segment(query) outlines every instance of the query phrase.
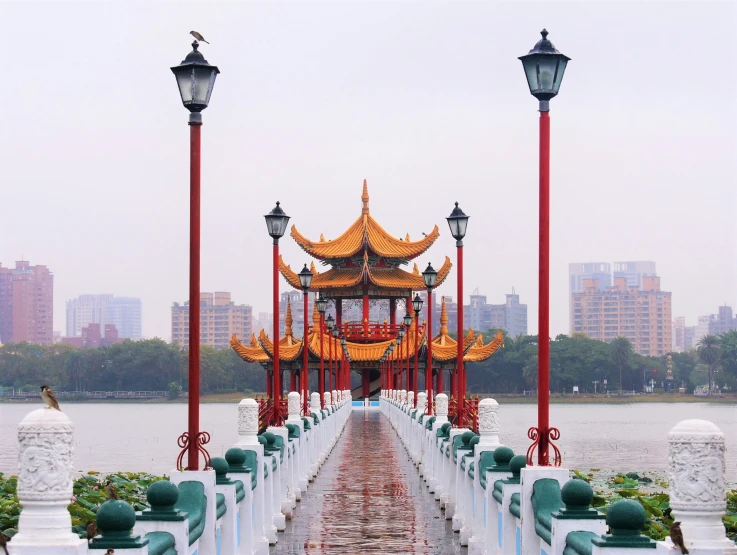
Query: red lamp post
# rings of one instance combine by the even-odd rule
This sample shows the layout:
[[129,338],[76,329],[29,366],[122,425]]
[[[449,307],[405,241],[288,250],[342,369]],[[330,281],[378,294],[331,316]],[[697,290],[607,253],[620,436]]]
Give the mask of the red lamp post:
[[413,382],[414,400],[414,406],[416,409],[416,405],[418,392],[419,370],[418,371],[419,363],[419,315],[422,308],[423,301],[417,293],[412,303],[415,314],[415,358]]
[[303,396],[303,415],[307,416],[308,412],[308,358],[309,354],[308,341],[308,292],[312,282],[313,274],[305,264],[303,269],[299,274],[300,284],[303,290],[303,346],[302,344],[303,358],[302,369],[300,373],[301,388]]
[[321,408],[324,408],[324,394],[325,390],[324,369],[324,333],[323,335],[324,327],[324,315],[327,308],[328,301],[322,295],[315,301],[320,315],[320,368],[318,378],[318,389],[320,396],[320,400]]
[[[404,348],[404,355],[406,358],[406,363],[402,371],[404,375],[403,380],[405,382],[404,387],[401,380],[400,382],[400,390],[410,390],[410,385],[409,364],[410,360],[409,345],[407,341]],[[411,331],[412,317],[410,313],[410,308],[411,302],[407,301],[407,310],[403,318],[403,321],[407,332]]]
[[202,451],[209,467],[209,455],[203,446],[209,441],[209,434],[199,431],[200,367],[200,197],[201,141],[202,111],[207,108],[219,69],[209,64],[198,50],[199,43],[195,40],[192,44],[193,49],[179,65],[171,68],[175,76],[183,105],[190,111],[189,121],[190,133],[190,252],[189,285],[189,316],[188,393],[188,429],[179,439],[179,444],[182,449],[176,465],[181,468],[184,453],[187,452],[187,470],[199,470],[199,452]]
[[457,269],[457,347],[456,377],[457,419],[459,427],[465,426],[465,406],[466,385],[465,370],[463,362],[463,241],[466,233],[469,217],[461,210],[456,202],[455,207],[450,216],[446,218],[448,222],[452,236],[456,239],[458,268]]
[[332,315],[328,315],[325,321],[326,326],[328,333],[328,337],[329,347],[328,345],[329,356],[328,373],[329,371],[328,380],[328,385],[330,394],[332,401],[333,381],[333,355],[332,350],[333,342],[331,337],[332,333],[335,323],[335,321]]
[[550,466],[549,447],[552,447],[555,453],[553,464],[558,467],[561,462],[560,451],[550,440],[558,440],[560,433],[558,429],[549,426],[550,359],[549,326],[549,257],[550,197],[549,184],[550,134],[549,101],[558,94],[567,63],[571,59],[559,52],[547,38],[548,33],[544,28],[541,32],[542,38],[529,53],[519,58],[522,62],[531,94],[539,100],[539,279],[538,352],[538,425],[528,430],[528,437],[534,441],[527,452],[527,465],[533,464],[533,453],[537,446],[539,466]]
[[427,414],[431,415],[433,412],[433,380],[432,337],[432,308],[433,304],[432,299],[432,290],[435,285],[437,278],[437,273],[429,262],[427,269],[422,273],[427,289],[428,306],[427,309],[428,313],[427,342],[426,369],[425,385],[427,392]]
[[[333,341],[331,341],[331,345],[335,345],[335,378],[334,376],[335,389],[336,391],[340,389],[339,384],[339,364],[338,341],[340,333],[339,329],[336,324],[332,330]],[[332,385],[331,386],[331,395],[333,390]],[[335,403],[337,399],[333,399],[333,403]]]
[[269,234],[273,240],[273,346],[273,372],[272,425],[277,426],[281,425],[281,408],[280,404],[282,393],[280,360],[279,325],[280,321],[279,314],[279,286],[278,277],[279,255],[279,240],[285,232],[290,217],[285,214],[278,201],[274,209],[264,216]]

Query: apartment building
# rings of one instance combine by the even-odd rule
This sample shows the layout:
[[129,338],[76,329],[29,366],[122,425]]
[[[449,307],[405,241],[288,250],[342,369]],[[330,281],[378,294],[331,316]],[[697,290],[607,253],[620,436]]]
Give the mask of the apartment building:
[[[240,339],[249,340],[252,332],[252,308],[248,305],[236,305],[231,299],[231,292],[219,292],[211,293],[201,292],[200,297],[200,345],[207,345],[217,348],[228,348],[231,335],[236,334]],[[177,343],[185,348],[189,348],[189,302],[181,304],[175,302],[172,306],[172,343]]]

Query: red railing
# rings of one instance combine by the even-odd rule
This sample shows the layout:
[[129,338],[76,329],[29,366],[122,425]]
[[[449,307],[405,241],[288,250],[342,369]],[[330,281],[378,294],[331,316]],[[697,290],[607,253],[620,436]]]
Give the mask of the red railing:
[[479,398],[478,395],[474,398],[469,398],[464,401],[464,413],[463,418],[459,418],[458,411],[458,401],[453,397],[449,400],[448,409],[448,418],[453,427],[457,427],[461,428],[466,427],[478,434],[478,410]]
[[339,327],[341,332],[345,336],[348,341],[356,342],[369,341],[376,341],[392,339],[396,339],[399,330],[402,324],[396,324],[392,325],[387,323],[370,323],[365,330],[363,323],[345,323]]

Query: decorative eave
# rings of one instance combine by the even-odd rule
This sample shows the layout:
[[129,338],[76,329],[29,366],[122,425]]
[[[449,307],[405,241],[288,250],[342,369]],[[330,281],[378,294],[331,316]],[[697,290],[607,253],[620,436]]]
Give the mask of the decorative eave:
[[[479,362],[489,359],[503,344],[503,334],[498,330],[496,337],[489,343],[484,346],[482,333],[477,335],[470,328],[463,340],[463,362]],[[433,338],[432,349],[432,359],[437,362],[449,362],[457,359],[458,349],[457,341],[448,335],[448,318],[444,296],[441,301],[440,332]]]
[[[365,255],[363,267],[342,269],[333,268],[324,272],[318,272],[312,264],[313,276],[310,291],[317,291],[329,289],[355,286],[364,282],[364,276],[367,282],[386,289],[414,290],[418,291],[426,289],[423,277],[416,264],[412,273],[396,268],[376,268],[369,265]],[[282,275],[291,286],[297,289],[301,289],[299,275],[290,268],[280,256],[279,268]],[[451,259],[447,257],[439,270],[435,287],[440,286],[448,276],[452,267]]]
[[326,241],[322,235],[317,242],[312,241],[300,233],[293,224],[290,234],[297,244],[314,258],[325,261],[333,259],[349,258],[355,255],[367,247],[376,254],[383,257],[408,261],[419,256],[429,248],[439,236],[438,225],[434,226],[433,230],[420,241],[411,242],[408,234],[404,240],[398,239],[389,234],[370,214],[367,181],[364,180],[362,197],[362,213],[344,233],[335,239]]

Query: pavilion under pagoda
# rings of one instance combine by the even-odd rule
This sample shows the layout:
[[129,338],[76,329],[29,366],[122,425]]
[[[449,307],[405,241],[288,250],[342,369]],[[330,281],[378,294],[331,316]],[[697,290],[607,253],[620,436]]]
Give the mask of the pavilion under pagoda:
[[[416,264],[411,272],[402,268],[429,249],[440,234],[437,226],[419,241],[411,241],[408,234],[403,240],[390,235],[370,214],[368,187],[365,180],[363,184],[361,214],[345,232],[335,239],[312,241],[301,234],[294,225],[290,235],[304,251],[329,269],[319,273],[312,262],[309,290],[331,304],[335,317],[318,310],[319,301],[315,303],[311,326],[306,327],[307,358],[303,350],[304,339],[293,337],[291,307],[287,306],[284,337],[279,338],[279,368],[290,372],[290,391],[299,391],[305,359],[308,372],[317,371],[319,392],[350,389],[350,372],[361,374],[361,385],[352,390],[353,399],[368,398],[383,388],[417,390],[421,369],[425,370],[427,361],[427,324],[418,322],[420,313],[413,310],[412,297],[415,292],[428,290],[427,285]],[[442,373],[444,369],[450,370],[451,394],[456,390],[453,381],[458,345],[447,331],[447,313],[444,300],[441,305],[440,332],[432,340],[433,370],[437,370],[434,392],[443,391]],[[254,334],[246,346],[234,336],[230,344],[244,360],[261,363],[269,373],[273,370],[273,341],[262,329],[257,338]],[[481,335],[470,329],[463,340],[464,360],[471,362],[487,360],[501,344],[501,333],[486,346]],[[292,287],[304,290],[298,274],[280,258],[279,271]],[[389,318],[372,322],[369,308],[377,301],[389,302]],[[343,315],[346,303],[361,303],[361,322],[345,322]],[[440,286],[449,275],[452,265],[446,256],[432,288]],[[271,398],[275,392],[269,390],[271,381],[267,379],[267,395]]]

